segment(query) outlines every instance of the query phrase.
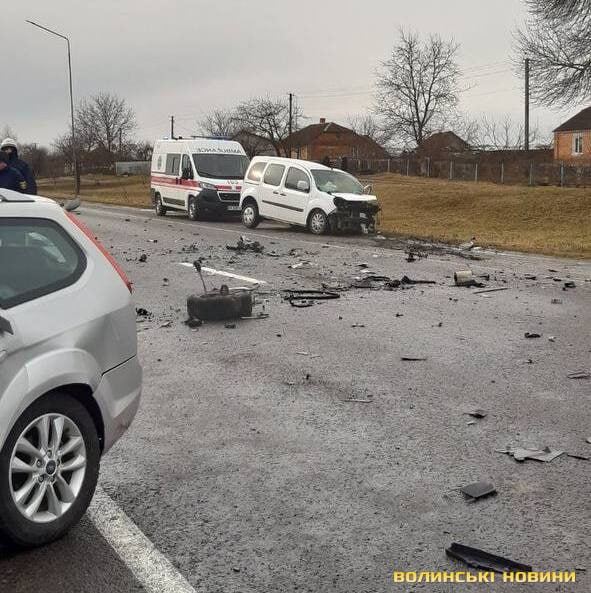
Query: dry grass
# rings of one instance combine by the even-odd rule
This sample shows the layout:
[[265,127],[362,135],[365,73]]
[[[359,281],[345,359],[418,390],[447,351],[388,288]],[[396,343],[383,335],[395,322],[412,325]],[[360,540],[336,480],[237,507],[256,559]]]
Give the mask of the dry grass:
[[[457,243],[476,235],[479,244],[520,251],[579,258],[591,258],[591,188],[575,188],[506,186],[489,183],[457,182],[387,174],[370,177],[383,208],[380,218],[380,227],[383,232]],[[87,201],[138,207],[151,207],[148,177],[120,177],[101,175],[93,175],[82,178],[82,198]],[[41,180],[40,193],[51,197],[63,198],[72,196],[72,178],[60,178],[56,180]]]
[[[81,178],[81,198],[86,201],[135,207],[151,207],[149,187],[149,176],[136,176],[122,177],[111,175],[86,175]],[[39,193],[45,196],[55,198],[70,198],[73,194],[73,180],[69,177],[60,177],[62,178],[38,180]]]
[[591,258],[591,188],[577,188],[509,186],[488,183],[459,182],[387,174],[369,178],[384,210],[379,221],[382,232],[434,239],[454,243],[465,241],[473,236],[477,237],[478,244],[513,250],[579,258]]

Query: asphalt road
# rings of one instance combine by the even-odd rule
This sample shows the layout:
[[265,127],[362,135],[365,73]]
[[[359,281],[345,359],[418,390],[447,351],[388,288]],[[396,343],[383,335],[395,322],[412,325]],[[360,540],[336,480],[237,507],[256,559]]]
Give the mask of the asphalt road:
[[[154,218],[150,212],[85,206],[80,215],[122,264],[134,282],[137,304],[153,314],[137,324],[145,378],[143,403],[132,429],[102,462],[101,487],[196,590],[210,593],[448,591],[515,591],[520,585],[497,582],[493,585],[393,584],[392,571],[464,571],[468,567],[446,557],[445,548],[456,541],[523,562],[543,571],[577,571],[577,584],[521,585],[537,592],[591,590],[591,543],[590,462],[563,455],[550,463],[517,460],[495,451],[508,445],[549,447],[591,456],[591,381],[568,379],[568,373],[591,367],[591,263],[517,254],[485,254],[476,262],[439,252],[409,264],[403,251],[366,237],[316,237],[269,223],[250,233],[234,222],[192,223],[181,217]],[[88,518],[65,539],[45,549],[16,554],[0,549],[0,591],[32,593],[51,585],[53,590],[125,592],[144,589]],[[204,266],[261,281],[258,292],[269,319],[238,321],[235,329],[209,323],[194,331],[184,325],[186,296],[201,287],[189,263],[201,256]],[[341,298],[299,310],[282,301],[279,290],[290,288],[320,288],[322,282],[347,284],[364,272],[359,263],[382,275],[437,281],[394,291],[353,289],[341,292]],[[482,295],[453,286],[452,272],[467,268],[491,276],[486,286],[509,289]],[[472,504],[457,489],[481,479],[493,483],[499,494]],[[264,254],[237,253],[225,248],[243,234],[264,244]],[[248,285],[248,281],[207,275],[209,287]],[[489,412],[485,419],[475,420],[464,413],[479,407]],[[541,333],[541,339],[525,339],[525,332]],[[402,356],[425,357],[424,361],[401,361]],[[574,281],[577,288],[561,290],[566,280]]]

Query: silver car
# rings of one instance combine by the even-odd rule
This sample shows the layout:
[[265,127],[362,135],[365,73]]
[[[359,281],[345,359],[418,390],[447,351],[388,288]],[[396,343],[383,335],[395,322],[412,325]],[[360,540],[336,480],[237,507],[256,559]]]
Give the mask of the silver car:
[[42,545],[60,537],[80,519],[92,499],[98,478],[100,459],[130,426],[139,405],[142,373],[137,354],[136,316],[131,296],[131,284],[117,264],[75,214],[67,212],[53,201],[0,189],[0,537],[23,547]]

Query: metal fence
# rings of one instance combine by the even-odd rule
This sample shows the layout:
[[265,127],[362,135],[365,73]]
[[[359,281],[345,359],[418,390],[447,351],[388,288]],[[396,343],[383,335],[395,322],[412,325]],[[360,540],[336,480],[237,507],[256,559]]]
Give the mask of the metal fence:
[[452,159],[442,160],[423,157],[411,156],[377,160],[348,158],[345,166],[349,172],[360,175],[390,172],[408,176],[417,176],[462,181],[485,181],[503,184],[548,185],[567,187],[582,187],[591,186],[591,166],[578,166],[562,163],[529,161],[525,159],[493,160],[487,158],[466,160],[462,159]]

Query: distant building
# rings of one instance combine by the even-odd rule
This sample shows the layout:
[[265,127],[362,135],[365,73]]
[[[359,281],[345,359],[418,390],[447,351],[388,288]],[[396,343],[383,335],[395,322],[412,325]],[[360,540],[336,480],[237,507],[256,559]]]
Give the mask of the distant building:
[[591,107],[587,107],[565,122],[554,130],[554,159],[571,164],[587,164],[591,163]]
[[242,130],[233,135],[231,139],[240,143],[249,157],[252,158],[255,156],[277,156],[277,152],[271,142],[267,139],[261,136],[245,130]]
[[433,158],[445,158],[454,153],[464,153],[469,151],[473,148],[469,144],[452,131],[434,133],[427,137],[421,144],[416,151],[418,155],[425,156],[429,156]]
[[149,175],[151,168],[151,161],[131,161],[129,162],[115,162],[115,171],[116,175]]
[[368,136],[359,135],[353,130],[332,122],[327,122],[323,117],[318,124],[313,124],[299,130],[283,141],[287,151],[291,146],[291,154],[292,158],[321,162],[341,163],[342,158],[370,160],[389,159],[390,155],[385,149]]

